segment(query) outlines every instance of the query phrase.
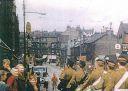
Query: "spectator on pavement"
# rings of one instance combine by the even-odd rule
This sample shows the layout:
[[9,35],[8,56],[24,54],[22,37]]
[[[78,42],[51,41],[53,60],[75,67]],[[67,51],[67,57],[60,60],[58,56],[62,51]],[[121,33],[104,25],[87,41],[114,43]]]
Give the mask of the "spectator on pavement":
[[18,77],[17,81],[18,87],[18,91],[26,91],[26,86],[25,82],[26,82],[24,74],[24,68],[23,64],[19,64],[15,67],[18,69]]
[[30,75],[29,78],[29,82],[27,84],[27,90],[25,91],[39,91],[38,87],[37,86],[37,77],[34,75]]
[[7,83],[11,89],[11,91],[18,91],[18,86],[17,82],[18,74],[18,69],[16,68],[12,68],[11,73],[13,74],[8,78]]
[[6,84],[8,79],[11,75],[11,71],[10,73],[11,69],[10,64],[10,60],[8,59],[4,59],[3,61],[3,65],[2,70],[6,71],[7,73],[7,78],[5,80]]
[[3,71],[5,70],[0,70],[0,91],[11,91],[8,85],[4,82],[7,77],[7,72]]
[[45,72],[44,77],[44,87],[46,90],[47,91],[48,91],[48,87],[50,79],[48,75],[49,74]]
[[52,91],[56,91],[57,89],[57,85],[58,79],[55,73],[54,72],[51,80],[52,82],[52,89],[53,87]]

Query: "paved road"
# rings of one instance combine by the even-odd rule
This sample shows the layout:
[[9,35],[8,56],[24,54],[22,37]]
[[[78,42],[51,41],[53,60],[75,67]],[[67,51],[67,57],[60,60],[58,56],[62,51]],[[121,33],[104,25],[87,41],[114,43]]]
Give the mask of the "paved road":
[[[57,76],[58,77],[61,71],[60,67],[55,65],[56,64],[53,63],[49,64],[45,64],[43,65],[47,66],[47,70],[49,75],[50,80],[52,77],[53,73],[55,73]],[[49,82],[49,86],[48,91],[52,91],[52,89],[51,80]],[[45,91],[42,85],[41,87],[41,91]],[[58,90],[56,90],[56,91],[60,91]],[[55,90],[54,90],[54,91],[55,91]]]

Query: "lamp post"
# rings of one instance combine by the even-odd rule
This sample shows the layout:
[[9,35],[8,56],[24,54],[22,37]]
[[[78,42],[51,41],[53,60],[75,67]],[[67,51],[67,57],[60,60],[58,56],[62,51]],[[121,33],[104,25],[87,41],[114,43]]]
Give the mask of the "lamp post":
[[25,18],[26,20],[25,14],[26,16],[25,11],[25,0],[23,0],[23,16],[24,28],[24,59],[23,63],[25,67],[26,63],[26,36],[25,33],[26,35],[25,31],[26,27],[25,29]]
[[25,27],[26,23],[26,13],[33,13],[41,15],[46,15],[46,13],[34,12],[26,12],[26,6],[25,8],[26,4],[25,6],[25,0],[23,0],[23,16],[24,28],[24,62],[23,63],[25,67],[26,63],[26,25]]

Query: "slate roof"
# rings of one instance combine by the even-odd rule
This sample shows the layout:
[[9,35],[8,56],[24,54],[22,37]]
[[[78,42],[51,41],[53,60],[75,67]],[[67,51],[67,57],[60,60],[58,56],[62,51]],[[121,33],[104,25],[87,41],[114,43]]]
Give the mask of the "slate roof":
[[101,38],[105,35],[107,34],[105,33],[95,33],[95,34],[91,36],[86,40],[85,41],[84,43],[91,43],[96,41]]
[[[107,34],[105,33],[96,33],[88,37],[87,38],[87,39],[81,41],[81,43],[91,43],[96,41],[100,39],[101,38]],[[77,43],[77,45],[76,43],[74,47],[77,47],[81,44],[79,43]]]

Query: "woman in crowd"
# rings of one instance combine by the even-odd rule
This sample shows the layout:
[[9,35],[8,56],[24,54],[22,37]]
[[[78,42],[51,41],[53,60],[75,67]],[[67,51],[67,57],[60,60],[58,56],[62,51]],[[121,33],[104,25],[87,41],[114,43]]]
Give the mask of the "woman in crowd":
[[39,91],[38,87],[37,86],[37,77],[34,75],[30,75],[28,82],[29,81],[27,84],[27,90],[25,91]]

